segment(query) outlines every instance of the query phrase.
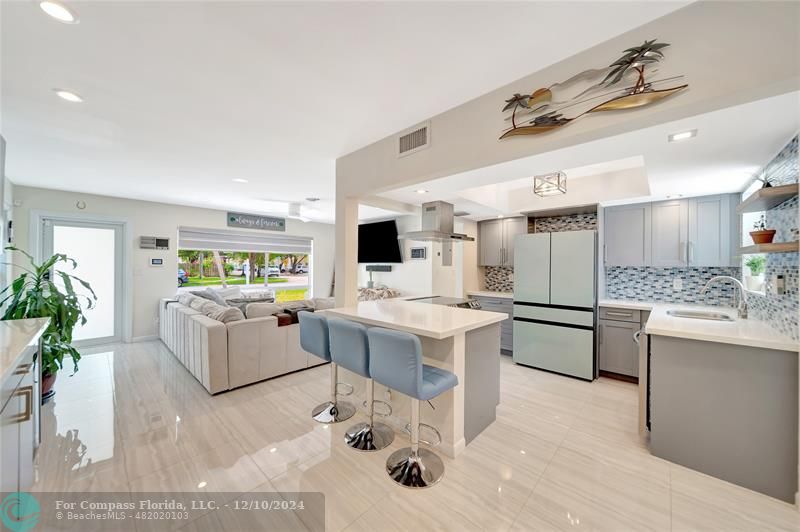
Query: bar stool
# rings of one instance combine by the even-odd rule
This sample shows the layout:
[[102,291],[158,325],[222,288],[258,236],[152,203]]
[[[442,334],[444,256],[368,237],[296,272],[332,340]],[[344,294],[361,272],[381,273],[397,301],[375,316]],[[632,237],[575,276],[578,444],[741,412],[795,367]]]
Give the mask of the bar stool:
[[[411,446],[395,451],[386,461],[386,469],[391,478],[400,485],[411,488],[425,488],[433,485],[441,479],[444,473],[444,465],[441,459],[431,451],[419,448],[420,438],[419,406],[421,401],[427,401],[455,387],[458,383],[457,376],[451,372],[423,364],[421,343],[418,337],[409,333],[375,327],[367,331],[370,351],[370,374],[374,380],[411,398]],[[436,428],[425,425],[437,433]]]
[[[342,319],[329,319],[328,323],[330,338],[330,351],[333,362],[367,379],[366,392],[366,404],[370,421],[356,424],[348,429],[345,434],[345,442],[349,447],[361,451],[376,451],[384,448],[391,444],[394,438],[394,430],[385,424],[374,422],[374,403],[378,402],[389,405],[382,401],[374,401],[374,380],[370,377],[369,364],[370,355],[366,327],[358,323]],[[391,415],[391,407],[388,415]]]
[[[298,313],[300,328],[300,341],[303,349],[312,354],[327,361],[331,362],[328,322],[325,316],[311,312],[305,311]],[[338,370],[336,363],[331,363],[330,400],[313,408],[312,417],[315,421],[326,424],[337,423],[348,419],[355,414],[355,406],[349,402],[337,400]]]

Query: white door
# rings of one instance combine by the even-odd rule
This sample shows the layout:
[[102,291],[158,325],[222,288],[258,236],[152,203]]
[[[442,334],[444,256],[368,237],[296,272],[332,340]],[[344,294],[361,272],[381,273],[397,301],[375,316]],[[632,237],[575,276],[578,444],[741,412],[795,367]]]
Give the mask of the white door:
[[[84,325],[78,325],[73,333],[73,342],[76,347],[120,341],[122,325],[122,307],[123,251],[122,224],[82,221],[53,218],[42,218],[42,257],[47,258],[56,253],[64,254],[76,261],[77,267],[73,270],[70,264],[60,262],[56,269],[62,270],[83,280],[89,284],[96,295],[97,300],[93,308],[84,311],[88,322]],[[74,287],[79,294],[89,294],[86,289],[79,284]],[[58,276],[54,282],[61,284]],[[82,297],[81,302],[85,304],[86,299]]]

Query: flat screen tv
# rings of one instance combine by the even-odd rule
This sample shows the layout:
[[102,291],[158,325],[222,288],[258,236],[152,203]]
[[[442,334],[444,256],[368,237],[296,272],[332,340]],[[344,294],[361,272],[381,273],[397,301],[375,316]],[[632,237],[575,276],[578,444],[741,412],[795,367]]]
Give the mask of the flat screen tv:
[[358,263],[402,263],[402,258],[398,238],[397,226],[394,220],[363,224],[359,225],[358,229]]

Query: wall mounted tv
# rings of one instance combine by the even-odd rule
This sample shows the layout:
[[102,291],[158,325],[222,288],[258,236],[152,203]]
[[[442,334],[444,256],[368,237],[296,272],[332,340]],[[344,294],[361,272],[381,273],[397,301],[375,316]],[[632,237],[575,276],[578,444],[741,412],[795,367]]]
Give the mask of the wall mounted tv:
[[394,220],[380,222],[360,224],[358,228],[358,263],[401,263],[402,260],[396,223]]

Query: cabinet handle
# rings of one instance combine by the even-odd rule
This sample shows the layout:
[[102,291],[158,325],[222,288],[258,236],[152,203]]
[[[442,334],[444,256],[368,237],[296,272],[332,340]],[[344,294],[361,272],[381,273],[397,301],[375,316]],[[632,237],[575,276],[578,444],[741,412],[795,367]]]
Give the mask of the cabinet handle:
[[691,241],[687,243],[688,251],[688,261],[690,265],[694,263],[694,245]]
[[633,336],[633,339],[636,344],[639,345],[640,341],[640,336],[642,332],[641,328],[640,330],[636,331]]
[[603,246],[603,261],[605,265],[607,262],[607,246],[605,243]]
[[632,313],[628,313],[611,311],[606,311],[606,315],[610,316],[629,317],[629,318],[633,316]]
[[683,262],[687,262],[687,255],[688,243],[686,242],[682,242],[679,244],[680,248],[680,261]]
[[25,409],[23,413],[11,417],[11,421],[17,423],[25,422],[31,419],[33,398],[33,386],[27,386],[17,389],[12,395],[12,397],[25,396]]

